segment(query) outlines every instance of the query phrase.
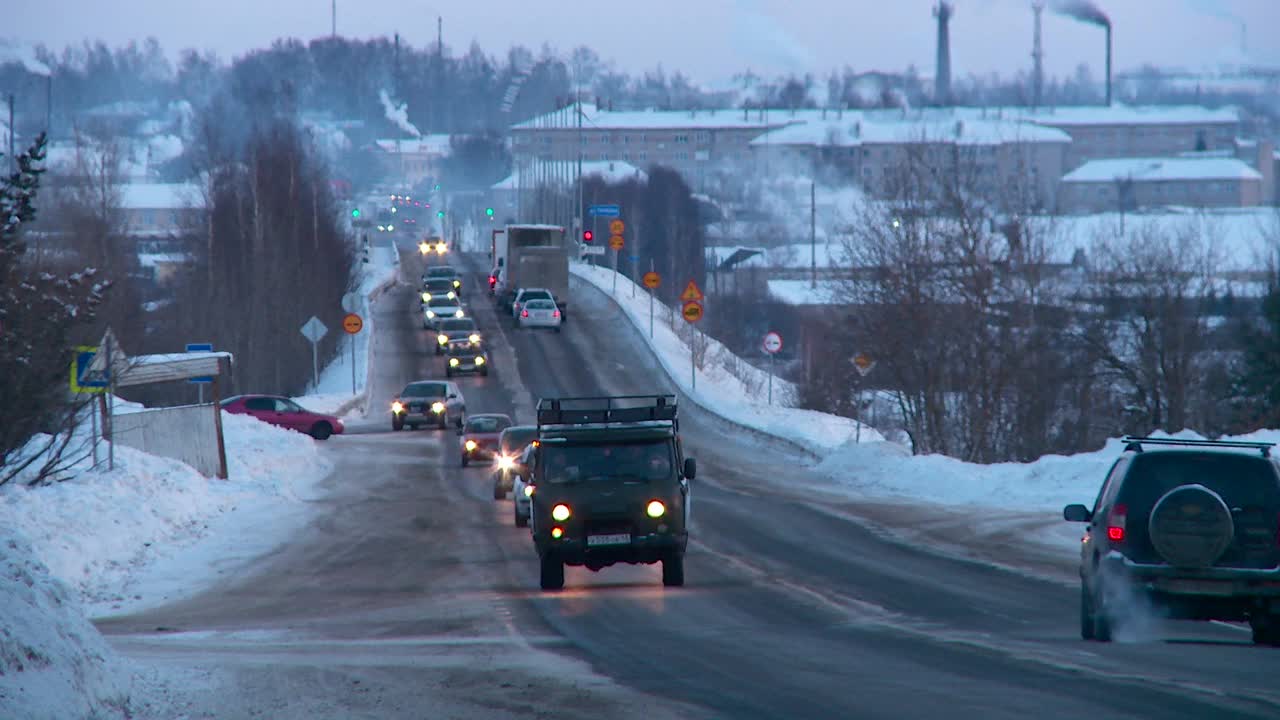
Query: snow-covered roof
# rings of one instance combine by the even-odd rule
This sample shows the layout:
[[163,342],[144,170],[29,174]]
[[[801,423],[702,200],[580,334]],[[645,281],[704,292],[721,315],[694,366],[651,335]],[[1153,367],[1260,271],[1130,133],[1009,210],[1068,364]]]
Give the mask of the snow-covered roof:
[[707,246],[705,250],[707,261],[714,269],[719,269],[729,263],[725,269],[732,269],[748,267],[763,267],[767,264],[763,261],[768,249],[760,247],[730,246]]
[[170,184],[154,183],[129,183],[121,186],[121,209],[163,210],[183,209],[200,206],[202,196],[199,188],[193,184],[183,183]]
[[1062,182],[1075,183],[1094,183],[1130,179],[1141,181],[1222,180],[1262,180],[1262,175],[1246,163],[1236,158],[1206,157],[1177,157],[1173,158],[1129,158],[1096,160],[1090,161],[1063,177]]
[[818,281],[815,286],[810,280],[776,280],[772,279],[767,281],[768,294],[775,299],[786,304],[799,306],[810,305],[825,305],[838,304],[842,295],[843,283],[836,281]]
[[846,248],[841,244],[829,244],[824,242],[812,245],[808,243],[800,243],[784,245],[770,249],[768,258],[770,266],[777,268],[799,269],[810,268],[816,259],[816,266],[820,268],[843,267],[848,265]]
[[[631,179],[647,182],[647,173],[632,164],[622,161],[582,161],[582,177],[598,176],[611,184]],[[552,178],[561,177],[576,177],[577,161],[549,161],[542,164],[546,168],[551,168],[547,176]],[[519,190],[519,173],[514,173],[491,186],[489,190],[510,191]],[[532,175],[528,181],[533,182]]]
[[851,147],[866,144],[955,143],[969,145],[992,145],[1030,142],[1071,143],[1070,135],[1060,130],[1014,119],[974,118],[951,119],[930,117],[881,120],[850,113],[844,118],[812,119],[767,132],[751,141],[751,146],[782,145],[798,145],[805,146],[828,145]]
[[447,155],[450,151],[450,134],[428,134],[418,138],[402,139],[381,139],[375,140],[375,144],[382,150],[386,152],[398,152],[416,154]]
[[[584,105],[582,109],[582,124],[585,129],[600,130],[649,130],[694,128],[713,129],[760,129],[779,126],[794,120],[789,110],[751,111],[728,109],[671,111],[643,110],[609,111]],[[567,113],[554,112],[539,116],[513,126],[515,130],[539,130],[557,126],[566,130],[576,129],[577,120],[571,107]]]
[[1110,106],[1081,106],[1045,108],[1034,111],[1024,108],[1008,108],[1003,111],[1043,124],[1056,127],[1073,126],[1208,124],[1240,123],[1240,113],[1235,107],[1215,108],[1189,105],[1177,106],[1152,105],[1148,106],[1130,106],[1114,104]]
[[139,253],[138,257],[140,266],[144,268],[154,268],[159,265],[178,264],[185,264],[191,262],[192,259],[190,255],[183,253]]

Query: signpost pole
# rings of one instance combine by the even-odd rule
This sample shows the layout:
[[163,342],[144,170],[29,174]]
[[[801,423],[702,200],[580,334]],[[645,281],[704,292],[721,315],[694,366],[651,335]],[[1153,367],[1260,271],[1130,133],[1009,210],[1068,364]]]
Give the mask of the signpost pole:
[[356,385],[356,336],[351,336],[351,361],[352,383],[352,392],[353,396],[357,392]]
[[318,350],[316,341],[312,341],[313,367],[313,387],[312,392],[318,392]]
[[98,450],[98,423],[96,402],[91,401],[89,405],[90,409],[91,423],[92,456],[93,468],[97,469],[99,463]]
[[106,370],[109,382],[108,396],[106,400],[107,406],[107,413],[104,433],[108,439],[108,470],[114,470],[114,424],[113,411],[115,388],[114,384],[115,376],[112,359],[112,335],[108,332],[105,337],[104,349],[106,353],[107,363]]
[[[649,288],[649,331],[650,339],[652,339],[654,334],[654,288]],[[654,272],[654,260],[651,256],[650,268],[650,272]]]
[[770,359],[768,385],[768,404],[772,405],[772,391],[774,372],[774,353],[769,354]]
[[616,298],[616,293],[618,274],[618,259],[619,251],[615,249],[613,252],[613,274],[612,293]]
[[203,394],[203,384],[197,383],[198,393],[198,404],[204,405]]
[[696,391],[696,347],[698,336],[698,332],[696,327],[691,335],[690,353],[691,359],[691,390]]

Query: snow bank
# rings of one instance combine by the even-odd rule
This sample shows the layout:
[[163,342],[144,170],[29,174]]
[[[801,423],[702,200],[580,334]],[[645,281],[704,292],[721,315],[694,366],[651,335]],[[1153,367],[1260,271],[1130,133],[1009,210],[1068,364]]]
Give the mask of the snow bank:
[[[697,370],[696,390],[692,380],[689,342],[671,325],[669,308],[655,302],[654,336],[649,341],[655,355],[671,380],[685,397],[706,410],[748,428],[789,441],[817,454],[826,454],[858,439],[865,443],[883,441],[883,437],[876,431],[851,419],[813,411],[782,406],[786,399],[794,395],[794,385],[776,376],[773,381],[773,406],[767,403],[768,375],[735,355],[717,341],[704,334],[699,342],[706,342],[703,366]],[[614,273],[611,269],[574,263],[570,266],[573,274],[612,297],[643,337],[649,338],[649,302],[646,290],[638,288],[624,275],[617,278],[617,293],[613,294]],[[685,322],[678,318],[676,327],[683,328]]]
[[126,717],[131,684],[130,674],[86,616],[66,585],[52,577],[29,543],[9,525],[0,522],[0,606],[3,610],[3,621],[0,625],[0,717],[29,720]]
[[136,572],[159,556],[205,535],[211,519],[243,505],[274,507],[308,498],[311,486],[326,475],[332,465],[320,455],[315,441],[305,435],[268,425],[248,416],[222,414],[230,480],[207,479],[186,464],[122,446],[115,447],[115,470],[105,470],[105,460],[96,471],[84,462],[73,479],[36,489],[12,484],[0,488],[0,527],[18,531],[31,540],[37,559],[47,566],[54,577],[73,587],[87,602],[104,603],[121,601]]

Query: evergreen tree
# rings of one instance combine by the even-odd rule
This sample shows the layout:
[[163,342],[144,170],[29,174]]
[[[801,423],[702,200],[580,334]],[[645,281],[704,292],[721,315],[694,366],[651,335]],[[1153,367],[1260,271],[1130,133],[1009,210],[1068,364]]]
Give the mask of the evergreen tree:
[[1239,394],[1243,404],[1241,420],[1251,429],[1259,427],[1280,427],[1280,284],[1275,284],[1263,299],[1260,322],[1249,327],[1245,332],[1245,348],[1240,376],[1238,380]]

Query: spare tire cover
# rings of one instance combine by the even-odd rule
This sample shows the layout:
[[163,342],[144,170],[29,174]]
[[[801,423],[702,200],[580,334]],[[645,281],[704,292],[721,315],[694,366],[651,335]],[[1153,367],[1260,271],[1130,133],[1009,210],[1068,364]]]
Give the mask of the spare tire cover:
[[1217,493],[1202,485],[1192,484],[1177,487],[1162,496],[1153,507],[1148,524],[1149,536],[1153,547],[1170,565],[1187,568],[1199,568],[1211,566],[1231,544],[1234,533],[1234,524],[1229,508]]

